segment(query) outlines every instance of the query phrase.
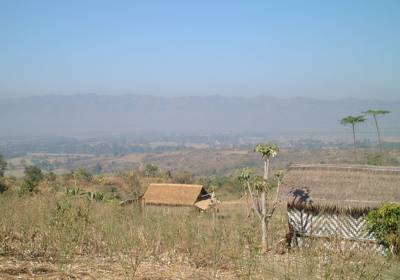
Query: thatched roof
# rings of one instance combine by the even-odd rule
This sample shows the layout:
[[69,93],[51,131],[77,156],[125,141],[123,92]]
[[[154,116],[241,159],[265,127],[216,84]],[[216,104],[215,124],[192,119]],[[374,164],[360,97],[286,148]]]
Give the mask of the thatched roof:
[[147,204],[159,205],[176,206],[195,206],[204,210],[210,205],[206,202],[198,203],[202,201],[210,200],[210,196],[204,188],[200,185],[176,184],[150,184],[148,188],[143,197],[144,202]]
[[400,168],[392,167],[380,167],[357,165],[295,165],[290,168],[284,180],[285,193],[289,193],[289,206],[294,205],[311,208],[315,208],[328,210],[332,211],[337,210],[365,211],[378,206],[384,202],[400,202]]

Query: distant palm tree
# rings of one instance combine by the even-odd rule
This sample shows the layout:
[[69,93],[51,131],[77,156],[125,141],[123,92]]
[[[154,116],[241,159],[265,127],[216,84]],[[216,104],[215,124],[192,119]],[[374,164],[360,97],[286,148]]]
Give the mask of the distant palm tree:
[[364,116],[360,115],[361,116],[348,116],[342,119],[341,119],[340,123],[343,125],[351,125],[352,127],[353,136],[354,148],[354,155],[356,158],[356,143],[355,130],[355,126],[360,123],[363,123],[365,120]]
[[377,120],[377,115],[385,115],[390,113],[390,111],[386,110],[373,110],[371,109],[364,112],[362,113],[367,115],[371,115],[373,116],[376,127],[378,138],[379,147],[381,154],[383,150],[381,141],[381,137],[379,128]]

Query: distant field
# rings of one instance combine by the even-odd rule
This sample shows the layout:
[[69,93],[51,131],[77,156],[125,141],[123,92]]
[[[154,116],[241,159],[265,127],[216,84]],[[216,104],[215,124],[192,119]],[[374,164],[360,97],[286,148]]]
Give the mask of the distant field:
[[[9,167],[7,174],[21,177],[25,165],[38,164],[49,165],[55,173],[60,174],[81,167],[86,167],[89,171],[94,169],[97,164],[101,164],[102,172],[112,172],[122,170],[129,170],[143,166],[149,163],[157,165],[164,171],[171,170],[171,171],[184,170],[191,172],[199,176],[224,176],[233,174],[236,170],[246,167],[259,166],[260,161],[260,157],[250,149],[239,149],[217,148],[195,149],[191,148],[177,151],[134,153],[119,155],[60,154],[46,153],[31,153],[25,156],[8,159]],[[316,149],[294,148],[284,148],[280,153],[279,157],[275,160],[277,168],[284,168],[290,164],[295,163],[354,163],[352,151],[334,148]],[[384,156],[386,165],[400,165],[400,150],[393,149],[386,152]],[[377,152],[373,149],[360,149],[358,159],[359,163],[363,164],[368,162],[368,155],[373,155]]]

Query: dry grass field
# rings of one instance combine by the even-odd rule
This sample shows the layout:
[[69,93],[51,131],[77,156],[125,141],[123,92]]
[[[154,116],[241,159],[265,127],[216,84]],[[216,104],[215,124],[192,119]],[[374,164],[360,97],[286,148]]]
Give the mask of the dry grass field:
[[59,193],[52,195],[37,195],[21,197],[5,194],[0,199],[0,279],[186,279],[400,279],[400,264],[398,260],[383,256],[358,254],[350,252],[335,252],[319,249],[288,250],[284,244],[287,223],[284,206],[280,207],[272,222],[269,241],[271,250],[265,254],[260,254],[258,220],[254,216],[247,217],[245,200],[221,202],[218,212],[200,213],[191,209],[171,208],[148,209],[144,211],[134,205],[122,207],[116,202],[95,202],[75,197],[66,197]]
[[[85,156],[69,157],[69,162],[76,166],[89,167],[100,161],[105,169],[111,166],[117,170],[152,162],[160,167],[158,175],[154,177],[145,175],[144,171],[115,172],[92,177],[89,181],[76,181],[73,177],[57,176],[55,181],[44,180],[38,187],[37,194],[18,195],[21,179],[12,180],[9,190],[0,195],[0,279],[184,279],[386,279],[400,279],[400,262],[397,258],[354,252],[334,251],[322,248],[315,244],[306,249],[287,249],[285,239],[288,230],[285,202],[282,201],[271,222],[269,234],[269,252],[260,254],[260,231],[258,217],[248,213],[245,199],[237,199],[240,195],[240,188],[234,178],[237,170],[246,166],[260,168],[260,157],[252,151],[227,149],[196,149],[184,151],[149,154],[131,154],[117,157],[95,156]],[[202,175],[210,176],[234,175],[216,190],[217,197],[222,201],[217,210],[201,213],[189,208],[148,208],[144,210],[136,205],[119,206],[119,199],[107,199],[116,193],[122,199],[129,198],[136,191],[143,192],[149,183],[164,182],[174,182],[178,173],[172,172],[172,178],[166,175],[167,170],[187,170],[193,172],[192,183],[201,183]],[[315,151],[311,150],[283,149],[278,158],[274,159],[274,168],[283,169],[292,162],[321,163],[321,159],[328,163],[351,163],[351,154],[336,149]],[[67,196],[65,189],[74,185],[85,191],[103,191],[107,198],[103,202],[91,201],[81,196]],[[332,173],[332,184],[339,184],[347,177]],[[68,162],[68,158],[63,158],[59,155],[33,155],[53,158],[59,162]],[[19,158],[11,161],[18,172],[22,159],[30,162],[31,158]],[[388,152],[388,158],[399,159],[399,152]],[[373,184],[384,189],[384,183],[375,180]]]

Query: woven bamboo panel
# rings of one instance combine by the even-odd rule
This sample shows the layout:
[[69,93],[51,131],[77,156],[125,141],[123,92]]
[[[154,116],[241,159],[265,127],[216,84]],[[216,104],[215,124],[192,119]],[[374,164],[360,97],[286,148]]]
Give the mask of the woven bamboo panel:
[[[376,242],[375,238],[366,231],[366,227],[365,216],[353,216],[349,214],[314,213],[294,208],[288,209],[288,217],[289,225],[292,229],[294,234],[294,238],[298,238],[293,242],[299,246],[303,246],[306,238],[318,238],[325,241],[323,241],[325,247],[330,248],[339,245],[340,249],[361,250],[375,251],[380,253],[384,252],[384,248],[378,244]],[[332,240],[341,240],[333,245]]]

